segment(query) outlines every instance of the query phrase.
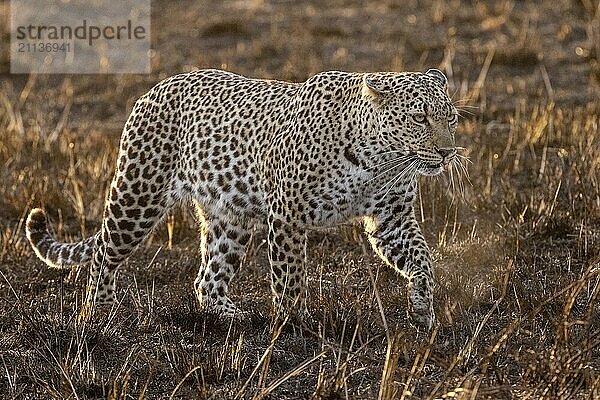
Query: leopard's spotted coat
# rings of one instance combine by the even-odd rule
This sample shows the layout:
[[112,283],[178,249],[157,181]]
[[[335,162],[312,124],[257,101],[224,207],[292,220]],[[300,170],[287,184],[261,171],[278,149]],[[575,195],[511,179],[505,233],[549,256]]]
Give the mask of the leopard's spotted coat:
[[40,209],[31,210],[27,223],[27,235],[37,255],[48,264],[61,268],[92,261],[87,303],[112,303],[115,297],[115,271],[171,207],[187,199],[195,202],[201,227],[203,261],[194,285],[200,301],[225,315],[233,315],[238,311],[228,296],[228,284],[239,267],[254,226],[267,224],[272,286],[276,305],[289,306],[299,299],[302,308],[306,282],[304,262],[307,230],[314,227],[329,227],[357,217],[364,220],[366,234],[378,255],[409,279],[409,308],[416,323],[428,328],[434,323],[431,256],[414,216],[413,203],[418,175],[437,175],[456,155],[454,136],[458,114],[447,95],[445,75],[435,69],[424,73],[363,73],[321,72],[302,84],[252,79],[215,69],[178,75],[162,81],[138,100],[123,130],[116,171],[106,203],[101,231],[78,243],[59,243],[48,233],[46,214]]

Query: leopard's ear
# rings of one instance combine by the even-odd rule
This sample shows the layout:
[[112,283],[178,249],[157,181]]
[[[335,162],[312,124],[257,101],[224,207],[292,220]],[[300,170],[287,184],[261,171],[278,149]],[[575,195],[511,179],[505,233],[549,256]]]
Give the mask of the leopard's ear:
[[363,95],[376,105],[378,106],[381,105],[385,98],[386,87],[381,81],[375,74],[365,74],[363,77],[363,86],[362,91]]
[[432,77],[446,90],[447,90],[447,86],[448,82],[446,77],[443,72],[437,69],[430,69],[428,70],[427,70],[426,74]]

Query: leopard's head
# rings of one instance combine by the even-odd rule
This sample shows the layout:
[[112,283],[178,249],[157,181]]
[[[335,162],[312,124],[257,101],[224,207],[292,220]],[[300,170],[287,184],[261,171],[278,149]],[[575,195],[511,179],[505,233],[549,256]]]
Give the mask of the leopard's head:
[[375,128],[391,154],[395,154],[398,158],[422,175],[432,176],[440,173],[456,158],[455,133],[458,120],[458,113],[447,93],[447,80],[444,74],[436,69],[431,69],[424,73],[381,73],[365,74],[363,78],[363,95],[369,99],[376,117]]

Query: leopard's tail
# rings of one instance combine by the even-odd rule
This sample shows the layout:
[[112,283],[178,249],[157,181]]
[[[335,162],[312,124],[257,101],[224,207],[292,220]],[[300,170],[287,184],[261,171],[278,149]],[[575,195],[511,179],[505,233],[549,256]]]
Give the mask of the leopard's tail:
[[62,243],[57,241],[50,233],[48,229],[48,222],[45,211],[37,207],[29,213],[26,223],[26,235],[37,256],[49,266],[54,268],[65,269],[72,266],[84,264],[92,260],[94,248],[100,238],[100,233],[76,243]]

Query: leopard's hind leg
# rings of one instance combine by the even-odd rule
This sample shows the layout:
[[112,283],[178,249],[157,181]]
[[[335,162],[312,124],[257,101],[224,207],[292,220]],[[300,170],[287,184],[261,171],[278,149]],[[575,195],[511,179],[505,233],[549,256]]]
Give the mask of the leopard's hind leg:
[[112,304],[115,299],[115,272],[121,264],[142,241],[167,211],[169,207],[163,196],[158,196],[151,193],[142,193],[136,196],[120,188],[115,179],[105,209],[99,246],[95,249],[90,270],[90,274],[87,292],[87,302],[88,306],[95,304]]
[[153,111],[148,99],[142,99],[137,102],[128,120],[122,137],[116,172],[112,182],[105,206],[99,243],[93,255],[87,292],[86,306],[82,313],[84,316],[96,304],[112,304],[115,299],[115,272],[121,264],[142,241],[175,202],[176,196],[172,187],[173,164],[177,161],[173,151],[174,147],[168,135],[158,136],[146,127]]

